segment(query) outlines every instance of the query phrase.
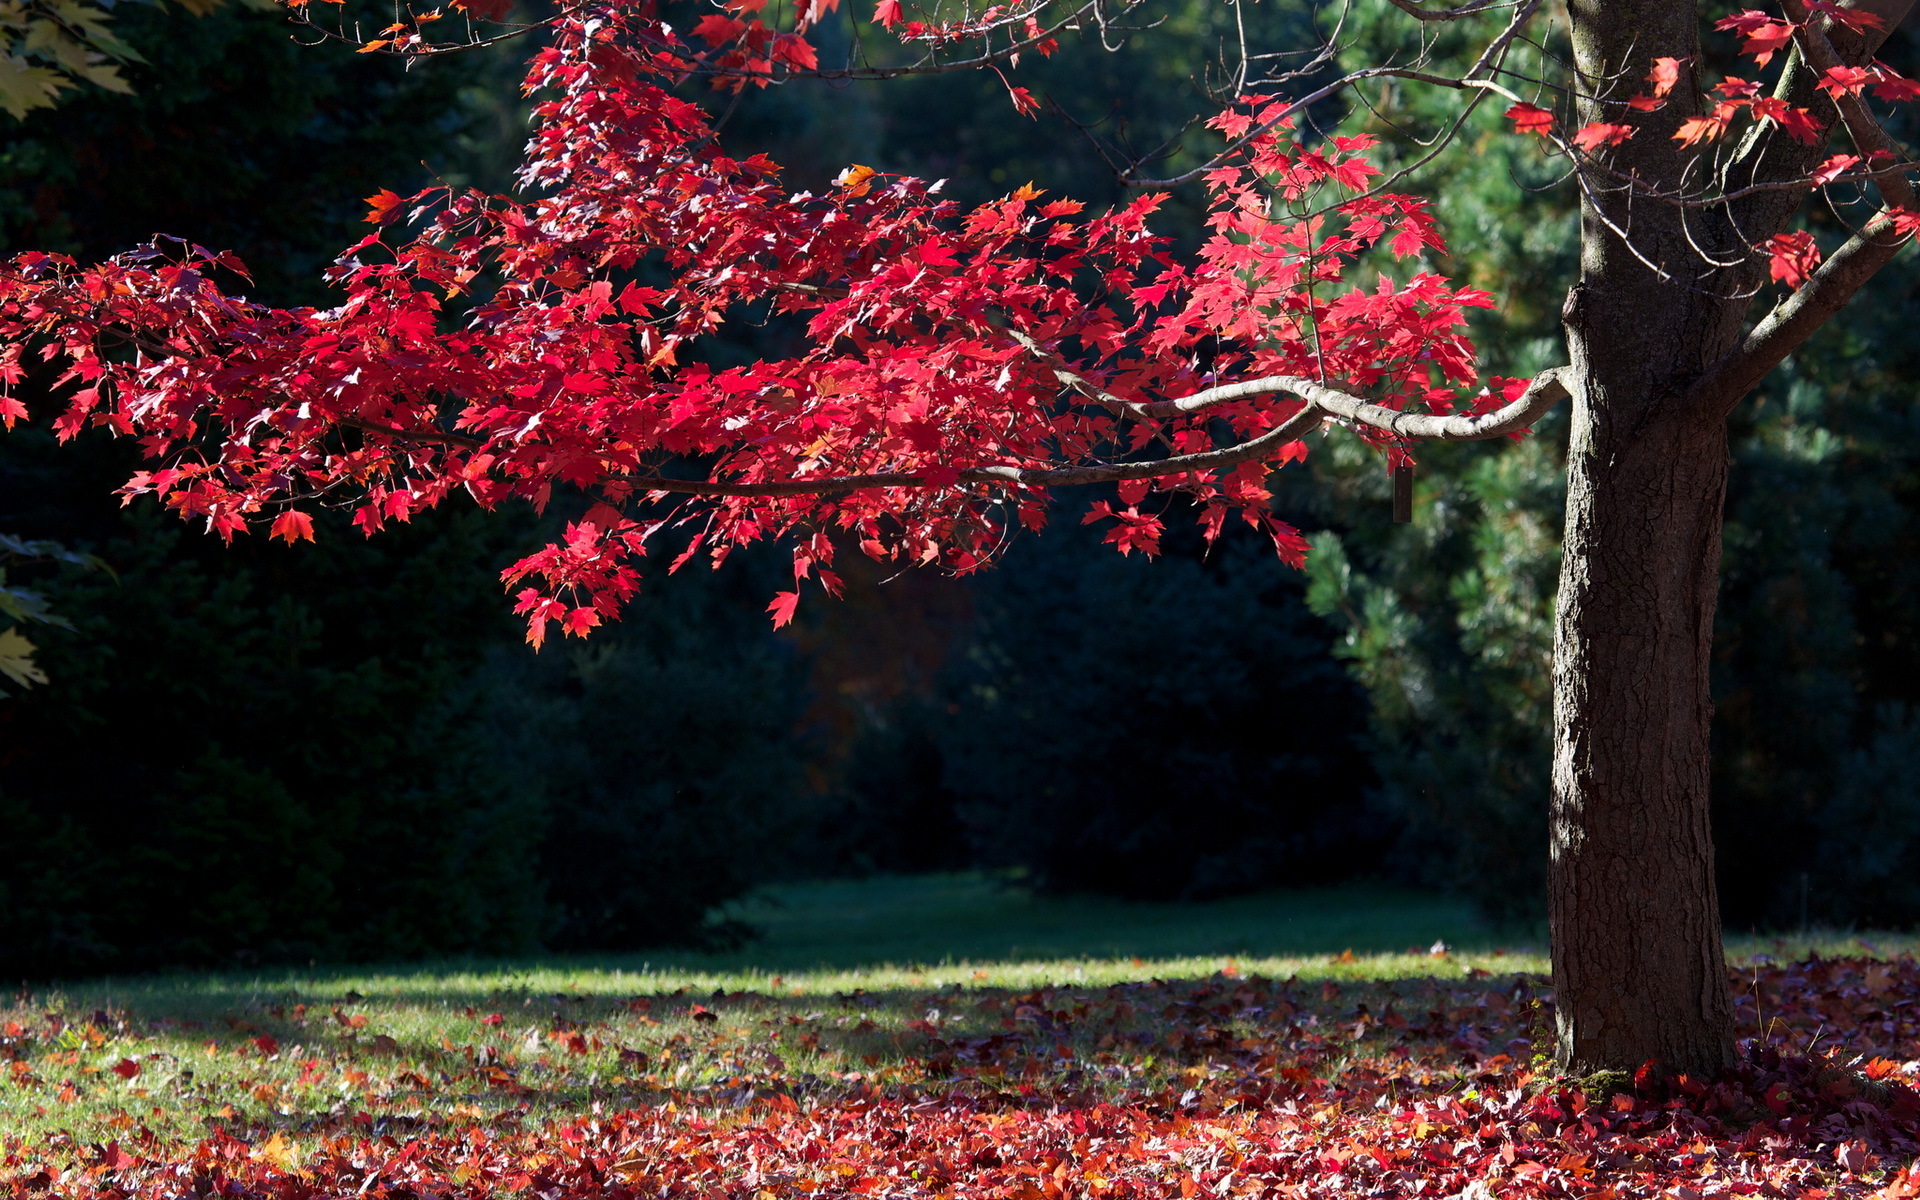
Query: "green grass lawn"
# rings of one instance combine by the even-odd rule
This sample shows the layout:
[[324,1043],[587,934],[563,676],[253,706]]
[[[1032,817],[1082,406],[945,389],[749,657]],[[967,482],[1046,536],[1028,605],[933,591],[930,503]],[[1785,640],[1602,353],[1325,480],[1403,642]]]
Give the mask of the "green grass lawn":
[[[415,964],[402,967],[281,969],[76,981],[0,1001],[0,1136],[17,1143],[80,1146],[143,1127],[165,1140],[201,1137],[212,1128],[301,1136],[357,1110],[413,1121],[564,1119],[594,1106],[703,1101],[767,1078],[823,1090],[927,1085],[926,1040],[997,1037],[1023,1003],[1107,1013],[1060,1035],[1058,1067],[1101,1059],[1113,1065],[1100,1088],[1162,1090],[1204,1066],[1161,1018],[1200,993],[1247,979],[1332,1022],[1467,1003],[1543,984],[1547,965],[1537,930],[1495,931],[1480,924],[1462,902],[1414,892],[1360,887],[1289,892],[1208,903],[1152,904],[1039,897],[970,875],[822,883],[775,888],[731,912],[764,932],[737,951]],[[1729,947],[1735,956],[1911,952],[1913,936],[1827,936],[1789,941],[1744,939]],[[1536,1033],[1505,1008],[1502,1038]]]

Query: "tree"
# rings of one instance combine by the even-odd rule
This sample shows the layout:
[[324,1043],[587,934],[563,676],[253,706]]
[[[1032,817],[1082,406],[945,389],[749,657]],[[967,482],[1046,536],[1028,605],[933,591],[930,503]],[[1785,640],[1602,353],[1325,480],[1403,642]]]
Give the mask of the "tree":
[[[1394,0],[1420,26],[1502,17],[1467,72],[1447,76],[1415,62],[1332,72],[1337,38],[1298,59],[1230,41],[1210,158],[1167,179],[1147,179],[1150,158],[1108,145],[1141,197],[1096,217],[1029,187],[969,208],[940,198],[938,185],[851,165],[823,193],[791,192],[765,157],[728,157],[713,117],[674,91],[693,79],[733,92],[806,75],[852,80],[970,67],[1000,71],[1017,112],[1040,107],[1007,73],[1077,29],[1122,39],[1132,8],[1093,0],[908,17],[898,0],[880,0],[852,40],[822,35],[836,0],[808,0],[785,20],[753,0],[733,0],[679,32],[652,6],[588,6],[564,12],[527,78],[540,103],[518,197],[440,189],[371,198],[375,232],[345,252],[332,275],[346,297],[335,309],[277,309],[223,292],[245,269],[234,257],[171,241],[87,267],[46,253],[20,256],[5,277],[0,374],[21,383],[41,343],[74,392],[53,424],[66,437],[93,423],[140,437],[153,464],[126,485],[229,538],[261,520],[286,541],[312,537],[312,504],[350,504],[368,534],[463,490],[484,505],[584,488],[595,502],[561,539],[505,572],[536,646],[552,626],[582,636],[633,597],[649,545],[675,542],[674,566],[773,536],[793,539],[795,585],[769,606],[785,622],[809,577],[835,593],[836,537],[878,560],[970,571],[992,560],[1013,527],[1041,527],[1053,488],[1112,484],[1087,515],[1121,552],[1156,553],[1168,504],[1184,502],[1210,538],[1236,513],[1297,564],[1306,542],[1272,511],[1267,474],[1307,453],[1304,437],[1337,423],[1379,449],[1403,481],[1416,443],[1517,435],[1571,394],[1566,531],[1557,621],[1550,897],[1561,1064],[1569,1070],[1721,1067],[1733,1053],[1708,826],[1708,658],[1727,471],[1727,418],[1741,398],[1899,250],[1919,223],[1902,158],[1868,107],[1920,93],[1873,56],[1908,0],[1786,2],[1782,19],[1746,11],[1719,22],[1776,81],[1708,80],[1698,6],[1673,0],[1569,5],[1570,67],[1557,73],[1535,1],[1433,10]],[[1582,201],[1582,260],[1564,312],[1568,362],[1527,379],[1480,378],[1465,319],[1493,297],[1408,266],[1442,245],[1425,203],[1378,182],[1368,137],[1312,138],[1299,127],[1315,102],[1384,81],[1458,91],[1468,109],[1500,96],[1517,126],[1567,158]],[[1203,185],[1211,235],[1187,261],[1146,229],[1164,187]],[[1811,192],[1865,192],[1859,226],[1828,256],[1794,219]],[[748,318],[786,330],[792,353],[728,366],[724,326]],[[426,56],[434,13],[393,25],[359,48]],[[1749,329],[1754,298],[1777,281],[1787,295]],[[1843,124],[1854,152],[1826,153]]]

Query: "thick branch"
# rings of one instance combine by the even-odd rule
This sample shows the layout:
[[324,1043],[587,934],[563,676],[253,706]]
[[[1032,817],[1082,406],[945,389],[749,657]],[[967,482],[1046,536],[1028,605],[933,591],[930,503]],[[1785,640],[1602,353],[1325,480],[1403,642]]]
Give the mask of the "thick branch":
[[1896,232],[1888,215],[1884,211],[1824,262],[1804,284],[1781,303],[1690,389],[1692,399],[1725,415],[1782,360],[1839,311],[1867,281],[1897,254],[1907,239]]
[[[959,471],[958,482],[1039,487],[1076,486],[1208,471],[1259,459],[1314,430],[1330,416],[1379,429],[1409,440],[1481,441],[1524,430],[1570,393],[1562,379],[1565,368],[1553,368],[1534,379],[1522,396],[1497,410],[1474,416],[1444,416],[1402,413],[1300,377],[1274,376],[1214,387],[1180,400],[1142,403],[1111,399],[1143,416],[1181,415],[1233,400],[1284,391],[1307,400],[1306,407],[1274,429],[1237,446],[1153,460],[1097,466],[1051,468],[981,467]],[[628,477],[632,484],[646,490],[697,495],[770,497],[831,494],[878,487],[936,487],[921,475],[899,472],[758,483],[677,479],[655,476]],[[1070,387],[1086,382],[1064,370],[1058,373]]]
[[1567,368],[1553,368],[1536,377],[1520,397],[1497,410],[1477,415],[1429,415],[1398,412],[1304,380],[1287,388],[1329,414],[1412,440],[1466,441],[1494,439],[1526,429],[1569,394],[1563,376]]

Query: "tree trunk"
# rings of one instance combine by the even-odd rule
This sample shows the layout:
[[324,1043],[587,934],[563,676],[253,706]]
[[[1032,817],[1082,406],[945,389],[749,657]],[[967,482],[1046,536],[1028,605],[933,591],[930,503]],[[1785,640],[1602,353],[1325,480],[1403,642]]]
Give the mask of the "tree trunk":
[[1733,1018],[1724,965],[1709,818],[1710,654],[1728,456],[1724,422],[1639,421],[1592,377],[1576,394],[1555,664],[1556,732],[1548,899],[1561,1066],[1575,1073],[1635,1068],[1651,1058],[1683,1071],[1712,1071],[1731,1061]]
[[[1579,122],[1631,120],[1635,135],[1605,152],[1598,168],[1583,168],[1582,272],[1565,310],[1574,399],[1565,539],[1556,628],[1555,723],[1549,904],[1561,1067],[1576,1073],[1634,1069],[1651,1059],[1677,1070],[1712,1072],[1733,1058],[1733,1019],[1722,946],[1709,817],[1710,659],[1728,459],[1726,418],[1747,388],[1786,351],[1756,359],[1756,371],[1719,371],[1740,344],[1751,298],[1765,288],[1764,258],[1751,249],[1788,225],[1805,192],[1765,189],[1726,209],[1689,211],[1635,195],[1624,179],[1680,194],[1712,168],[1701,155],[1674,148],[1678,123],[1698,113],[1699,13],[1695,0],[1569,0]],[[1801,180],[1827,150],[1824,138],[1805,146],[1770,126],[1755,126],[1722,170],[1724,181]],[[1781,99],[1811,107],[1830,133],[1840,122],[1795,48],[1776,88]],[[1625,105],[1660,55],[1679,61],[1683,78],[1665,108],[1638,114]],[[1828,30],[1842,62],[1869,62],[1885,34]],[[1914,0],[1860,0],[1892,27]]]

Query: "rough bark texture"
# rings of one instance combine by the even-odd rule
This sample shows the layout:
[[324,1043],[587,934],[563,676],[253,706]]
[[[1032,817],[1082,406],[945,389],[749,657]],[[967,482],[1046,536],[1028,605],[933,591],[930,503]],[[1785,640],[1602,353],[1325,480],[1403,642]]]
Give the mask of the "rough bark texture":
[[[1681,1069],[1713,1070],[1731,1059],[1733,1023],[1724,972],[1709,820],[1710,652],[1728,455],[1724,419],[1686,401],[1689,384],[1738,339],[1742,305],[1717,299],[1697,287],[1698,259],[1676,209],[1632,204],[1594,179],[1584,207],[1582,272],[1564,315],[1576,381],[1555,667],[1556,711],[1549,902],[1561,1066],[1578,1073],[1635,1067],[1654,1057]],[[1588,95],[1630,94],[1654,55],[1690,59],[1698,50],[1695,6],[1670,0],[1577,0],[1572,9],[1577,72]],[[1611,163],[1661,183],[1674,182],[1683,163],[1669,136],[1688,105],[1648,120]],[[1581,120],[1617,120],[1616,111],[1589,102]]]
[[[1727,212],[1688,210],[1635,198],[1619,183],[1623,174],[1672,190],[1684,184],[1688,161],[1670,136],[1681,120],[1699,111],[1698,93],[1683,84],[1668,108],[1635,119],[1635,137],[1608,153],[1612,174],[1591,172],[1584,192],[1581,275],[1565,310],[1574,398],[1565,540],[1556,635],[1556,723],[1549,898],[1560,1064],[1570,1071],[1633,1070],[1651,1058],[1677,1070],[1713,1071],[1733,1057],[1733,1018],[1724,965],[1709,818],[1710,660],[1728,461],[1726,417],[1751,381],[1701,390],[1702,380],[1743,377],[1721,369],[1738,354],[1751,297],[1765,280],[1765,262],[1747,248],[1784,229],[1806,193],[1770,192]],[[1582,121],[1618,121],[1656,55],[1697,64],[1699,15],[1692,0],[1573,0],[1570,10]],[[1741,182],[1800,179],[1829,149],[1795,143],[1771,127],[1750,134],[1726,175]],[[1779,92],[1837,123],[1799,62],[1789,62]],[[1869,60],[1881,37],[1836,37],[1839,57],[1857,63]],[[1913,0],[1870,0],[1866,5],[1897,21]]]
[[[1709,659],[1727,465],[1724,425],[1655,412],[1673,393],[1651,393],[1646,380],[1628,381],[1622,346],[1601,349],[1581,338],[1587,387],[1576,397],[1556,653],[1556,740],[1550,876],[1550,913],[1561,1062],[1569,1070],[1630,1069],[1651,1058],[1697,1072],[1722,1066],[1732,1053],[1732,1009],[1725,979],[1709,817]],[[1590,315],[1576,310],[1569,323],[1578,326]]]

